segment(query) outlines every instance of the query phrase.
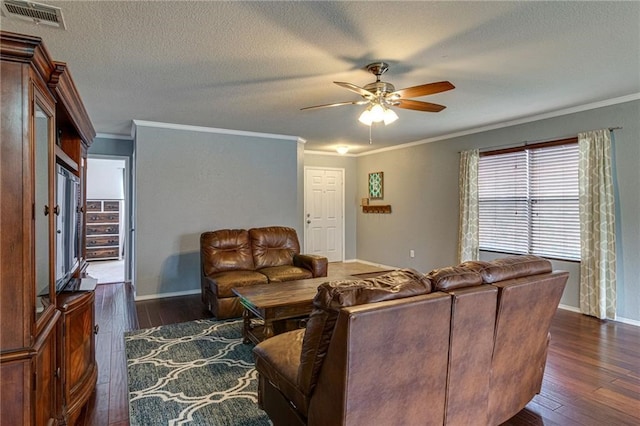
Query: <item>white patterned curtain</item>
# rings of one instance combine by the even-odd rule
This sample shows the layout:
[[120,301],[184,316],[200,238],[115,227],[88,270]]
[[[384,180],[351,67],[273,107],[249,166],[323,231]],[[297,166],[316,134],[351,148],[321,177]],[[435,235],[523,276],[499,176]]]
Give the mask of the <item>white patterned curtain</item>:
[[582,313],[602,319],[615,319],[616,311],[616,264],[615,241],[615,207],[612,171],[611,136],[608,129],[579,133],[579,211],[581,227],[580,306]]
[[460,156],[459,181],[459,225],[458,248],[458,259],[459,263],[470,260],[479,260],[479,237],[478,214],[478,174],[479,152],[476,148],[475,150],[461,151]]

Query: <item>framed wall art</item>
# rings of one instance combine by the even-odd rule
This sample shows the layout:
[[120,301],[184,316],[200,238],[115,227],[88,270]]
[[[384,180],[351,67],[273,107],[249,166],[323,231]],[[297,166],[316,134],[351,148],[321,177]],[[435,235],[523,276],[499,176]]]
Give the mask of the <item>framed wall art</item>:
[[383,172],[379,172],[369,173],[368,177],[369,199],[383,199]]

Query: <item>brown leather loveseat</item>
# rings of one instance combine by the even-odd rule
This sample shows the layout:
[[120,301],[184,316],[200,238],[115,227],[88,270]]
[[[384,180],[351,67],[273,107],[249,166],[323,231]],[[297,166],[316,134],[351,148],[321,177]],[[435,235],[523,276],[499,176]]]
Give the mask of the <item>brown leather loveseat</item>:
[[290,227],[273,226],[251,229],[225,229],[201,233],[200,241],[201,287],[203,301],[218,320],[242,316],[242,308],[237,297],[232,292],[233,287],[239,287],[327,276],[327,258],[319,256],[301,254],[296,231]]
[[567,272],[553,270],[549,261],[533,256],[516,256],[489,262],[468,262],[458,266],[439,269],[424,275],[412,270],[401,270],[371,279],[327,282],[319,287],[306,328],[277,335],[262,342],[254,348],[259,379],[259,403],[276,425],[498,425],[515,415],[540,391],[548,347],[550,323],[559,303],[568,276]]

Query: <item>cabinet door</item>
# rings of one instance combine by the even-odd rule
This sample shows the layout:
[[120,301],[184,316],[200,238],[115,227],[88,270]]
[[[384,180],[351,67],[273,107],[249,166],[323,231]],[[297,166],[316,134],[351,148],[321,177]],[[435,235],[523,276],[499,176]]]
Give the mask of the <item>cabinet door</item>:
[[57,313],[39,337],[35,345],[36,353],[33,361],[35,365],[35,424],[38,426],[51,424],[52,420],[57,419],[61,414],[58,409],[58,403],[57,396],[59,380],[58,381],[59,373],[56,340],[57,336],[56,332],[57,328],[56,326],[59,316]]
[[16,360],[4,361],[0,364],[0,377],[2,377],[2,398],[0,398],[0,426],[27,425],[32,425],[31,414],[29,408],[32,404],[32,396],[30,391],[30,387],[33,380],[32,360],[27,355]]
[[64,330],[63,343],[64,392],[68,420],[72,425],[78,417],[81,410],[91,395],[95,387],[97,376],[97,369],[95,355],[94,302],[94,291],[81,293],[65,293],[61,294],[58,301],[63,317]]
[[55,307],[55,280],[53,274],[54,256],[53,243],[54,215],[57,210],[54,204],[53,168],[55,159],[54,146],[54,129],[55,121],[53,104],[33,83],[32,88],[33,94],[31,131],[32,137],[31,145],[33,150],[33,211],[34,227],[33,242],[35,261],[35,292],[34,311],[37,334]]

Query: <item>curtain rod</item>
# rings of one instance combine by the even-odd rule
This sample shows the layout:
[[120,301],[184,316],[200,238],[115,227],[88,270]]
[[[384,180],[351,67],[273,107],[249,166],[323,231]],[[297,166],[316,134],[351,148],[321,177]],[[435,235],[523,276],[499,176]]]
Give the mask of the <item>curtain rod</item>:
[[[540,143],[548,142],[552,142],[555,140],[544,139],[546,140],[528,141],[517,142],[501,145],[496,145],[494,146],[481,148],[480,151],[492,151],[501,148],[516,148],[530,145]],[[608,130],[612,132],[615,130],[619,130],[624,128],[621,126],[614,127],[608,127]],[[568,138],[561,138],[564,139],[570,139]],[[458,151],[459,154],[462,151]]]

